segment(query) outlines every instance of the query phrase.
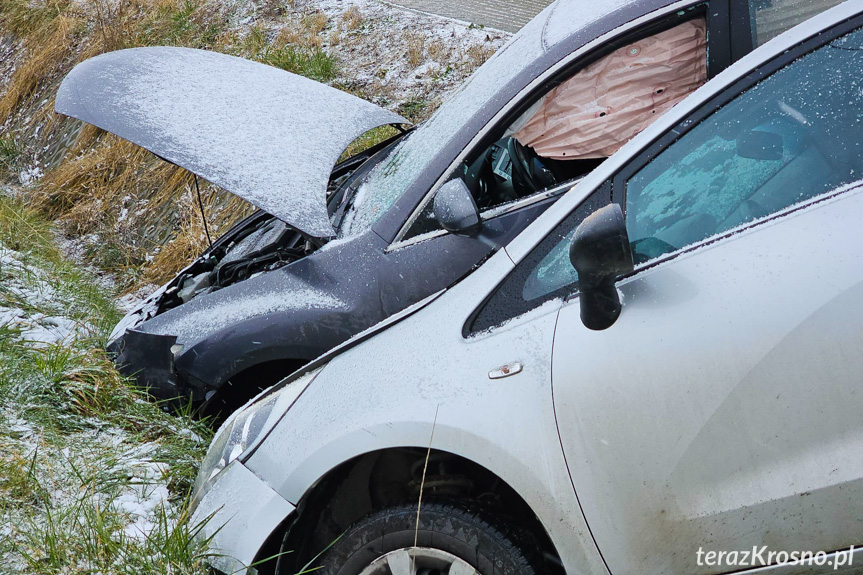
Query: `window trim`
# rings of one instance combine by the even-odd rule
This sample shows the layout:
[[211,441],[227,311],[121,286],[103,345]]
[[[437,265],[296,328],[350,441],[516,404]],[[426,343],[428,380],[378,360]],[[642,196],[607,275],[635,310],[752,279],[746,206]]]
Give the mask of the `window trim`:
[[[586,65],[619,47],[617,43],[621,37],[633,35],[637,38],[640,33],[651,34],[654,26],[660,26],[667,20],[678,18],[682,20],[696,16],[701,11],[708,20],[708,30],[715,13],[715,3],[720,5],[719,13],[725,13],[725,3],[730,0],[680,0],[629,22],[599,37],[564,57],[516,94],[471,140],[433,184],[402,225],[391,244],[392,249],[409,245],[412,238],[405,240],[405,236],[441,185],[450,179],[461,163],[478,148],[491,143],[487,141],[496,128],[518,117],[528,107],[538,92],[547,92],[549,84],[562,77],[567,77]],[[727,38],[714,41],[719,51],[730,51]],[[709,43],[708,52],[712,49]]]

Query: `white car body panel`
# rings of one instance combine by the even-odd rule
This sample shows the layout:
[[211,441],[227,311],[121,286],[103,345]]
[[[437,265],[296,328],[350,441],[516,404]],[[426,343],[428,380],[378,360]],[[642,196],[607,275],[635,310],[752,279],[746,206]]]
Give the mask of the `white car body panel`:
[[[554,304],[537,310],[488,335],[465,339],[462,335],[462,325],[494,281],[513,267],[505,253],[501,251],[473,274],[423,310],[332,360],[245,464],[281,495],[294,504],[323,475],[340,463],[360,454],[390,447],[428,447],[434,426],[433,448],[461,455],[496,473],[528,502],[557,546],[565,566],[572,571],[588,569],[592,573],[606,573],[584,521],[563,458],[554,417],[550,385],[551,345],[558,306]],[[488,372],[511,361],[521,361],[524,371],[508,378],[491,380]],[[419,370],[416,361],[399,361],[406,355],[423,358]]]
[[858,543],[863,496],[863,395],[860,390],[863,356],[863,243],[863,188],[858,188],[697,249],[642,272],[619,285],[625,304],[619,320],[607,330],[593,333],[581,324],[577,300],[561,309],[555,341],[553,386],[557,419],[569,467],[588,522],[610,570],[615,574],[658,573],[717,573],[728,568],[724,565],[695,567],[697,549],[742,551],[766,544],[773,550],[839,550]]
[[252,564],[256,554],[263,543],[284,518],[294,511],[295,507],[286,501],[239,462],[234,460],[224,471],[196,507],[190,522],[193,528],[205,521],[201,533],[204,539],[212,537],[211,547],[216,554],[208,560],[216,568],[227,574],[244,572],[246,567]]

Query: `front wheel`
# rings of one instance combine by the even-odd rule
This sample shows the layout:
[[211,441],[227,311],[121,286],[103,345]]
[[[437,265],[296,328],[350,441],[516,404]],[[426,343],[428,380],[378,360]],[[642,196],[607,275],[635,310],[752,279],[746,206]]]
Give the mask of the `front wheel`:
[[396,506],[376,512],[356,522],[325,551],[320,559],[321,573],[328,575],[536,575],[537,571],[524,550],[528,548],[512,530],[479,512],[448,503],[428,503],[422,505],[418,530],[415,505]]

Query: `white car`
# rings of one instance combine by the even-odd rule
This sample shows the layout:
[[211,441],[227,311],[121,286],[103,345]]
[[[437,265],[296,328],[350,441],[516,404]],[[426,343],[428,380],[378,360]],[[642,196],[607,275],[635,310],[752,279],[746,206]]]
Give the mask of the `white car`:
[[[229,574],[252,564],[261,572],[291,574],[316,566],[330,575],[609,574],[765,572],[780,573],[851,572],[863,565],[863,485],[863,14],[863,0],[851,0],[823,13],[762,45],[682,101],[577,184],[508,245],[455,286],[428,298],[329,353],[234,414],[217,435],[203,464],[195,495],[195,522],[210,517],[201,535],[213,537],[215,567]],[[753,12],[756,35],[763,12],[774,8],[768,0]],[[808,2],[772,2],[789,13]],[[677,11],[696,3],[684,1],[668,8]]]

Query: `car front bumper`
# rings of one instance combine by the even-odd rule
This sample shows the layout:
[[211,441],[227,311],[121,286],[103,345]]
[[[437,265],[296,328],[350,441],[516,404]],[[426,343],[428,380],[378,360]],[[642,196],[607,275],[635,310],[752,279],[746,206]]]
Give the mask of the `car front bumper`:
[[174,368],[174,358],[171,348],[176,342],[176,336],[169,336],[150,334],[134,330],[127,330],[123,335],[110,343],[107,350],[121,373],[134,378],[138,384],[156,398],[170,400],[178,398],[183,393],[179,388],[179,381]]
[[206,521],[196,537],[204,540],[212,537],[210,548],[213,555],[208,561],[214,568],[225,573],[243,573],[253,562],[256,555],[270,535],[295,508],[239,462],[235,460],[208,485],[194,509],[191,523],[193,527]]

